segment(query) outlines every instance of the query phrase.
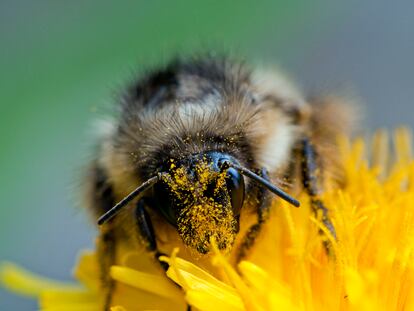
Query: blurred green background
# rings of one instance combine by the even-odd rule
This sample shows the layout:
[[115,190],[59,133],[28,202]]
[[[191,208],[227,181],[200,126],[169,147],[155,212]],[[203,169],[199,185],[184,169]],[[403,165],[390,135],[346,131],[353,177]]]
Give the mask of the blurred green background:
[[[157,63],[162,63],[178,53],[190,54],[195,51],[215,50],[246,58],[254,63],[274,63],[282,66],[309,92],[327,89],[353,89],[366,103],[366,126],[370,128],[405,123],[413,126],[412,111],[413,34],[412,3],[405,1],[389,4],[386,0],[350,1],[214,1],[86,1],[28,0],[24,1],[0,1],[0,187],[1,201],[0,234],[0,260],[14,261],[38,273],[63,280],[71,280],[70,272],[79,249],[93,247],[94,230],[80,207],[77,186],[84,165],[93,149],[92,122],[109,112],[117,91],[139,71]],[[37,310],[36,301],[15,296],[0,288],[0,310]]]

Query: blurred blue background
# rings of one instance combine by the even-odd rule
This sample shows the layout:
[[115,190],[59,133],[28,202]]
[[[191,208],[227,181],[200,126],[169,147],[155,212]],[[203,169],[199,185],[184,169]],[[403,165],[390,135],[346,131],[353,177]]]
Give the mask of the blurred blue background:
[[[82,168],[93,148],[91,129],[92,121],[104,115],[114,101],[114,94],[141,69],[167,60],[178,53],[211,50],[226,51],[257,63],[275,63],[288,71],[306,91],[314,93],[320,90],[353,90],[366,104],[366,128],[393,127],[401,123],[413,126],[412,107],[413,90],[414,20],[413,16],[414,2],[377,0],[321,1],[250,1],[147,1],[64,1],[60,0],[14,1],[0,0],[0,193],[1,197],[0,238],[0,260],[14,261],[38,273],[63,280],[70,280],[72,267],[79,249],[93,247],[95,232],[81,208],[76,187]],[[36,301],[15,296],[0,288],[0,310],[37,310]]]

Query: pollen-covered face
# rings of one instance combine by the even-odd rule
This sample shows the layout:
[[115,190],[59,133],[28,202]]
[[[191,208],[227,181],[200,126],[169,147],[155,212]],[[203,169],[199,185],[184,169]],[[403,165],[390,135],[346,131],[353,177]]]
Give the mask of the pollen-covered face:
[[229,160],[228,156],[215,152],[202,155],[195,155],[180,161],[170,160],[169,165],[169,175],[165,176],[162,181],[154,187],[154,198],[161,214],[173,225],[177,228],[178,232],[185,244],[195,249],[201,253],[209,252],[212,238],[221,250],[229,250],[233,244],[239,227],[238,220],[244,196],[244,184],[243,177],[233,169],[220,171],[220,161]]

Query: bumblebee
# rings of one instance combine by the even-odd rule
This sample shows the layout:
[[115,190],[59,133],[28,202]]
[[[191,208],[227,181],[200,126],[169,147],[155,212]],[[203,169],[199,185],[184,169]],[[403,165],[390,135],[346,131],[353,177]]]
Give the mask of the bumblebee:
[[[120,243],[132,248],[142,246],[157,259],[160,255],[171,251],[171,241],[178,241],[192,254],[208,254],[213,239],[220,250],[237,253],[236,260],[243,258],[259,234],[270,205],[269,195],[273,194],[295,206],[301,205],[293,196],[302,189],[310,196],[314,210],[334,236],[335,231],[329,219],[328,210],[320,199],[324,172],[335,171],[335,137],[348,130],[350,114],[341,99],[330,96],[307,99],[282,75],[276,71],[251,68],[243,63],[223,57],[207,56],[175,60],[166,66],[148,73],[130,85],[117,102],[117,118],[106,125],[105,133],[99,142],[97,155],[90,165],[87,177],[86,204],[98,220],[100,234],[98,248],[103,284],[107,293],[106,308],[109,308],[113,285],[108,278],[109,267],[115,263]],[[245,212],[257,214],[256,221],[240,234],[240,217]]]

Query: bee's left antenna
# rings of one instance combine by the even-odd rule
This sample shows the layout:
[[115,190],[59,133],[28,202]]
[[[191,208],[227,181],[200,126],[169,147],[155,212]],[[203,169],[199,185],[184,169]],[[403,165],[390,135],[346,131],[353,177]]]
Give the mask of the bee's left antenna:
[[136,197],[150,188],[163,178],[162,177],[168,173],[158,173],[156,176],[152,177],[143,183],[134,190],[109,210],[98,219],[98,225],[101,225],[107,222],[111,219],[125,206]]

